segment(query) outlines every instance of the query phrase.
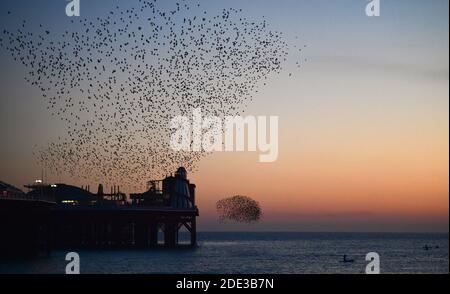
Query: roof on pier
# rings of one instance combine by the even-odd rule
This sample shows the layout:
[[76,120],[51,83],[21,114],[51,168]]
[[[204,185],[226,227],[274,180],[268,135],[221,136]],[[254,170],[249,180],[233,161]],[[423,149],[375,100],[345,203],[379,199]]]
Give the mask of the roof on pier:
[[58,184],[54,185],[48,185],[41,188],[35,189],[26,194],[32,196],[39,197],[42,193],[48,196],[54,197],[56,201],[70,200],[77,201],[84,201],[95,200],[96,198],[95,194],[89,192],[85,190],[78,187],[64,184]]
[[24,192],[16,187],[12,185],[5,183],[1,181],[0,182],[0,191],[9,191],[24,194]]

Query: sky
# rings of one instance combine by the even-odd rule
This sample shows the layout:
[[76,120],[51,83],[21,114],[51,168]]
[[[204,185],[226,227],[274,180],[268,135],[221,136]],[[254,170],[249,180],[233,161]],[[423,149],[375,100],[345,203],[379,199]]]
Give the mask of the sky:
[[[308,45],[304,52],[305,62],[293,79],[287,75],[296,65],[288,64],[284,74],[273,76],[254,98],[246,111],[248,115],[279,115],[279,159],[273,163],[259,163],[257,153],[248,152],[214,153],[200,162],[198,171],[188,176],[197,186],[197,200],[200,211],[199,230],[216,231],[228,230],[251,231],[343,231],[448,232],[449,185],[449,61],[448,0],[381,0],[381,17],[366,17],[364,0],[262,0],[200,1],[206,9],[219,11],[225,7],[241,8],[248,18],[259,19],[263,16],[276,29],[283,32],[290,41]],[[2,137],[0,148],[0,180],[22,187],[26,183],[40,177],[41,168],[35,164],[31,147],[65,131],[64,127],[48,114],[39,92],[24,80],[26,69],[12,60],[8,53],[0,50],[0,133]],[[61,31],[72,25],[65,13],[65,0],[34,1],[6,0],[0,2],[0,12],[12,11],[22,18],[0,18],[0,29],[18,26],[23,18]],[[264,214],[261,223],[250,225],[222,223],[217,220],[215,204],[220,199],[237,194],[250,196],[261,203]],[[125,6],[134,1],[81,1],[81,17],[93,18],[104,15],[119,2]],[[70,178],[48,175],[51,181],[95,187],[97,183],[78,182]],[[171,1],[164,1],[164,5],[172,5]]]

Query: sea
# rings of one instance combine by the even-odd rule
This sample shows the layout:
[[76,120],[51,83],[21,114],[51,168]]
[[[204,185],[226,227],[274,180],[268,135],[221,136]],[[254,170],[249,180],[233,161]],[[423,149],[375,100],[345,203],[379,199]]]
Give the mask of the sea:
[[[369,252],[376,252],[380,258],[380,270],[382,274],[449,274],[449,234],[374,233],[272,233],[254,232],[250,233],[212,232],[199,232],[198,237],[198,247],[193,249],[168,250],[164,249],[146,250],[77,250],[80,258],[80,273],[85,274],[364,274],[367,265],[366,256]],[[67,252],[57,251],[49,255],[30,259],[0,260],[0,274],[64,274],[67,263],[65,259]],[[354,262],[342,263],[344,254]],[[181,239],[188,237],[182,235]]]

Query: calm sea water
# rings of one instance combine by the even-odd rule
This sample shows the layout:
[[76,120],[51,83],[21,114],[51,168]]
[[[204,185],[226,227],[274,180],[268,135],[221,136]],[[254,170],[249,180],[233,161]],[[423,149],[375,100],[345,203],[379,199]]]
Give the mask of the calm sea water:
[[[199,247],[195,249],[173,250],[159,250],[79,251],[81,262],[81,272],[106,274],[113,273],[137,274],[164,273],[194,274],[198,273],[243,274],[260,273],[273,274],[334,273],[364,273],[366,264],[365,255],[369,252],[377,252],[381,256],[381,273],[449,273],[449,234],[406,234],[342,233],[198,233]],[[64,273],[66,263],[65,258],[66,252],[53,252],[51,256],[19,261],[0,261],[0,273]],[[343,254],[356,261],[350,264],[341,263]],[[433,246],[432,250],[424,250],[424,245]]]

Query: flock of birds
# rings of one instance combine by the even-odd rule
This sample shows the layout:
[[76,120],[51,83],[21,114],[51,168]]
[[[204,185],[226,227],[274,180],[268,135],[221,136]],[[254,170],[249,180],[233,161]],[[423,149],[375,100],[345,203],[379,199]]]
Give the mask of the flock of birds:
[[262,216],[262,210],[259,203],[247,196],[242,196],[238,195],[220,200],[216,203],[216,207],[219,217],[220,221],[232,221],[240,223],[247,223],[249,224],[258,222]]
[[[137,0],[135,7],[123,9],[117,6],[105,16],[92,19],[78,17],[71,20],[73,24],[62,32],[55,33],[41,24],[35,25],[24,21],[18,29],[4,29],[0,39],[0,47],[9,52],[13,58],[28,69],[27,81],[39,89],[50,113],[59,119],[66,129],[66,136],[60,136],[46,146],[36,146],[35,154],[43,168],[54,175],[67,176],[79,181],[118,183],[126,190],[142,188],[146,179],[160,178],[173,172],[180,166],[184,166],[190,171],[196,171],[198,161],[206,156],[206,152],[173,152],[169,144],[171,135],[170,120],[177,115],[191,115],[192,109],[200,107],[205,114],[222,117],[242,114],[260,88],[272,74],[280,74],[289,55],[294,51],[300,68],[302,46],[290,45],[281,32],[272,31],[264,18],[258,21],[248,19],[241,10],[230,8],[212,15],[191,1],[179,0],[172,9],[158,7],[158,1]],[[17,17],[8,11],[6,17]]]

